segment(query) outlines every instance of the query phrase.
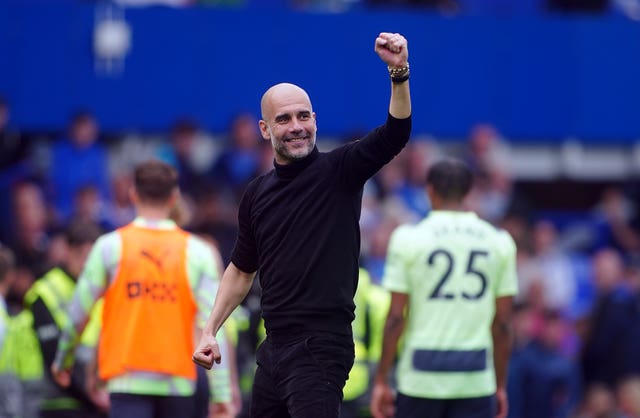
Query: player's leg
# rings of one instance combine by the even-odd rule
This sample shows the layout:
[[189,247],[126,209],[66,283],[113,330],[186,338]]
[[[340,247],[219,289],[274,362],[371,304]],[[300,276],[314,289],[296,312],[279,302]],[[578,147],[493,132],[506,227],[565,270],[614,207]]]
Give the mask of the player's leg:
[[273,351],[268,338],[260,346],[256,353],[257,368],[255,373],[251,398],[250,416],[253,418],[287,418],[289,415],[284,402],[279,393],[277,383],[273,377],[273,363],[274,365]]
[[130,417],[143,418],[153,418],[154,403],[152,396],[122,393],[111,393],[109,397],[110,401],[109,414],[109,418],[126,418]]
[[494,396],[488,396],[486,397],[482,397],[461,399],[457,399],[451,402],[449,413],[447,414],[447,418],[491,418],[495,417],[496,411],[496,401]]
[[448,400],[423,398],[412,397],[398,393],[396,400],[396,418],[421,418],[425,417],[434,418],[444,418],[448,416],[445,413]]
[[195,404],[193,396],[154,396],[155,404],[154,418],[194,417]]
[[354,360],[354,351],[353,340],[351,336],[339,336],[331,334],[315,334],[306,337],[289,346],[287,350],[280,359],[281,368],[279,371],[283,377],[281,382],[290,415],[294,418],[339,418],[343,394],[343,389]]

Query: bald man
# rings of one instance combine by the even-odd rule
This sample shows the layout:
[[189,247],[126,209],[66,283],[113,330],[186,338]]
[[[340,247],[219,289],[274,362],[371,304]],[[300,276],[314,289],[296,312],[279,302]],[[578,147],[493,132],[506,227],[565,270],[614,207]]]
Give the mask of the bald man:
[[220,360],[220,351],[215,335],[231,312],[239,305],[251,287],[254,278],[258,272],[262,291],[261,302],[267,337],[256,353],[257,365],[252,394],[251,416],[262,418],[335,418],[339,416],[343,388],[355,358],[351,324],[354,317],[354,294],[357,286],[360,245],[359,221],[364,183],[403,149],[409,139],[411,128],[411,111],[407,39],[396,33],[381,33],[375,40],[375,51],[388,68],[391,81],[391,98],[386,122],[360,139],[325,153],[319,152],[316,146],[316,117],[308,94],[300,87],[287,83],[278,84],[268,89],[262,97],[259,127],[264,140],[270,141],[275,154],[274,169],[249,184],[241,201],[238,214],[239,232],[230,262],[223,276],[213,309],[192,359],[207,369]]

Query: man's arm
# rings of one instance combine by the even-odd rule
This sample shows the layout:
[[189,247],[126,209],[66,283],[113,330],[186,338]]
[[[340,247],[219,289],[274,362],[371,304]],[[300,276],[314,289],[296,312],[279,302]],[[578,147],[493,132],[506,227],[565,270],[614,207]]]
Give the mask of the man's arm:
[[401,34],[382,32],[377,38],[375,42],[375,51],[390,69],[390,73],[397,71],[402,74],[402,78],[406,77],[406,81],[394,82],[393,80],[399,78],[392,75],[392,87],[389,109],[390,115],[397,119],[403,119],[408,118],[411,114],[411,105],[409,83],[408,44],[406,39]]
[[349,188],[354,189],[360,188],[371,177],[400,152],[409,140],[411,131],[411,105],[409,83],[408,42],[401,34],[384,32],[379,34],[375,41],[375,51],[381,59],[388,67],[391,87],[391,93],[387,120],[385,124],[373,130],[358,141],[347,145],[343,160],[338,168],[339,172]]
[[391,302],[384,329],[382,352],[375,377],[374,386],[370,407],[374,418],[381,418],[393,416],[393,395],[389,383],[389,375],[395,359],[397,350],[398,343],[403,333],[406,321],[405,316],[406,309],[408,305],[408,294],[395,292],[391,292]]
[[513,297],[508,296],[496,298],[496,311],[492,325],[493,349],[495,373],[496,374],[498,409],[497,417],[506,417],[508,407],[506,394],[507,372],[512,346],[512,322],[511,318],[512,314]]
[[215,336],[224,322],[245,297],[249,291],[256,273],[247,273],[240,270],[232,263],[230,263],[224,273],[219,287],[216,296],[214,305],[210,315],[204,327],[200,342],[193,355],[193,361],[198,364],[208,369],[212,368],[214,361],[219,364],[221,359],[220,349],[216,340]]

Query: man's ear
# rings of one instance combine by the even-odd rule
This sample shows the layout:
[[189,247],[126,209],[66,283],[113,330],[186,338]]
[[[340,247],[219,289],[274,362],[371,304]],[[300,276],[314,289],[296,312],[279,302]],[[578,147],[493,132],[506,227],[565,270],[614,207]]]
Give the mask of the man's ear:
[[260,120],[259,122],[259,126],[261,134],[264,140],[266,140],[270,141],[271,139],[271,134],[269,128],[267,124],[264,120]]

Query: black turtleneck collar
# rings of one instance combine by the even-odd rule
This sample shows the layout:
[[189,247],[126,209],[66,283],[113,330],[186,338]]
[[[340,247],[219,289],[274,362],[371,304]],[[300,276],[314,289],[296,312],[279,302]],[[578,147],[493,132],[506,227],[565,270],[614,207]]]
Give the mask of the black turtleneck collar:
[[285,165],[279,164],[274,160],[275,171],[278,177],[284,179],[290,179],[294,178],[306,168],[314,161],[318,158],[319,152],[316,145],[307,157],[297,160]]

